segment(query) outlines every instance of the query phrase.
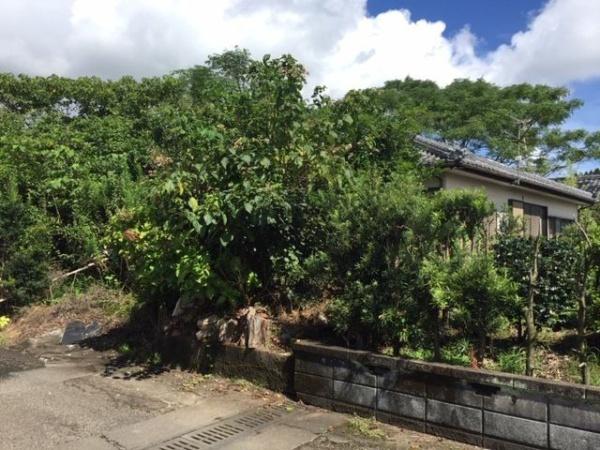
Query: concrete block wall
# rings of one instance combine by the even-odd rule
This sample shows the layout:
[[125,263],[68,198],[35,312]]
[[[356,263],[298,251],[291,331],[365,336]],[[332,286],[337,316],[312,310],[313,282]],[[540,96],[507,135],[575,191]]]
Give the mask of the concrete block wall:
[[439,364],[393,358],[366,352],[328,346],[308,341],[297,341],[294,345],[294,388],[299,398],[307,403],[342,412],[353,412],[368,416],[375,416],[378,420],[492,449],[548,449],[559,450],[600,449],[600,389],[565,383]]

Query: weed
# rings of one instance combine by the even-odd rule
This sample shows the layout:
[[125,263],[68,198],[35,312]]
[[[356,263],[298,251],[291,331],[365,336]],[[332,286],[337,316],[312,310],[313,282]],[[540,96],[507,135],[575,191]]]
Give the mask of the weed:
[[246,391],[256,387],[253,383],[247,380],[240,378],[235,378],[231,380],[232,384],[240,388],[241,391]]
[[353,432],[367,438],[372,439],[385,439],[386,435],[384,431],[380,429],[378,422],[373,418],[368,419],[357,416],[355,416],[348,420],[348,428]]
[[156,352],[153,352],[149,357],[147,363],[152,366],[158,366],[162,364],[162,357],[160,353]]
[[471,361],[470,360],[470,354],[471,346],[470,342],[466,339],[460,339],[450,344],[449,344],[442,349],[442,359],[446,362],[450,364],[465,366],[469,366]]
[[[591,353],[588,359],[589,375],[589,385],[600,386],[600,357],[597,352],[591,352]],[[580,365],[579,361],[577,357],[569,358],[569,362],[567,366],[567,371],[570,381],[577,383],[581,382],[581,376]]]
[[516,347],[513,348],[498,354],[497,361],[498,368],[502,371],[505,372],[517,374],[523,374],[525,371],[525,353],[523,349]]
[[131,346],[127,343],[123,343],[118,346],[117,351],[122,355],[126,356],[130,356],[133,352],[133,350]]
[[204,384],[209,381],[212,381],[215,377],[211,374],[204,374],[200,375],[196,375],[187,380],[183,384],[182,382],[181,388],[186,391],[194,392],[198,387]]
[[10,324],[11,320],[8,316],[1,316],[0,314],[0,332]]
[[401,354],[402,356],[409,359],[424,360],[431,360],[433,357],[433,353],[431,350],[422,348],[403,348]]

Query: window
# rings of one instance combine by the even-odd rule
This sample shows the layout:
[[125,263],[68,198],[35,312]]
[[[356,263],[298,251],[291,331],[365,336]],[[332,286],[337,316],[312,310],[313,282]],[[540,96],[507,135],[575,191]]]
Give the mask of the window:
[[549,217],[548,220],[549,227],[548,234],[551,237],[557,236],[561,234],[565,227],[575,222],[573,220],[556,217]]
[[524,202],[516,200],[509,200],[509,205],[511,209],[513,216],[517,218],[521,218],[523,223],[523,231],[525,236],[537,237],[538,236],[548,236],[548,223],[547,208],[543,206]]

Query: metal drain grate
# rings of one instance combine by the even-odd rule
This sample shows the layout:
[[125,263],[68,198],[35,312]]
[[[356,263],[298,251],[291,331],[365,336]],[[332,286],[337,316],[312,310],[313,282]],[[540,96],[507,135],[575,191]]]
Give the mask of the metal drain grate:
[[273,406],[269,407],[264,407],[249,413],[243,413],[210,425],[195,431],[183,435],[147,449],[148,450],[192,450],[215,449],[231,440],[237,439],[248,433],[255,431],[267,425],[271,422],[281,417],[288,412],[285,406]]

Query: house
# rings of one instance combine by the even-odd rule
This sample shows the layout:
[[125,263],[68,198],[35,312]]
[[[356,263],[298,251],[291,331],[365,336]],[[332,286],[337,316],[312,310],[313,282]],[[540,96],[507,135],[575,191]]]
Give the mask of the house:
[[476,155],[465,149],[458,148],[418,135],[414,140],[420,148],[422,161],[426,164],[442,168],[440,175],[428,183],[429,187],[442,189],[475,188],[483,189],[498,211],[490,220],[487,230],[493,233],[499,228],[502,215],[508,212],[523,219],[525,234],[531,236],[555,236],[560,233],[561,229],[577,219],[579,209],[594,204],[594,196],[588,191],[574,187]]

